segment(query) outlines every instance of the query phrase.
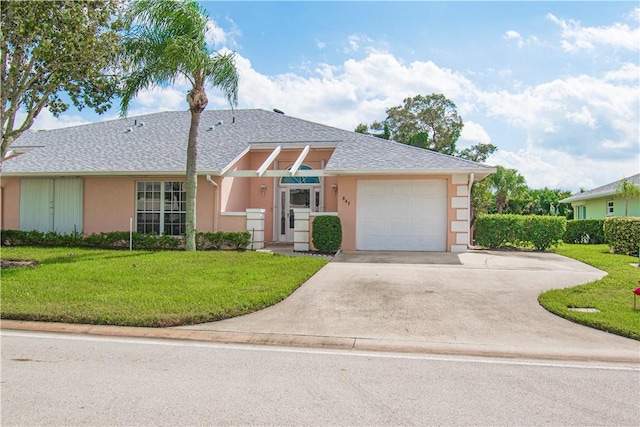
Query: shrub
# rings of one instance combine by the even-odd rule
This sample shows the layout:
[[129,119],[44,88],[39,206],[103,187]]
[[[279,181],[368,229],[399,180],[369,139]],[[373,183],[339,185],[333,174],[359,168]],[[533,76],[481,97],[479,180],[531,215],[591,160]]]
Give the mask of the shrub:
[[523,229],[524,233],[520,240],[530,242],[538,250],[545,250],[552,246],[556,246],[562,239],[566,230],[566,220],[564,217],[552,216],[539,216],[532,215],[523,217],[524,225]]
[[246,231],[242,232],[223,232],[224,245],[232,249],[246,249],[250,245],[252,241],[250,232]]
[[581,219],[577,220],[571,220],[567,221],[565,234],[562,240],[567,243],[580,244],[600,244],[605,242],[604,231],[604,219]]
[[505,214],[479,214],[474,223],[474,237],[477,244],[484,247],[495,248],[511,245],[516,246],[520,244],[520,237],[523,234],[521,229],[523,225],[519,215]]
[[315,247],[319,252],[328,253],[333,253],[337,252],[341,245],[342,241],[342,231],[340,218],[336,216],[323,215],[325,216],[318,216],[314,219],[313,223],[312,240]]
[[548,216],[500,214],[480,214],[476,219],[474,226],[474,235],[476,244],[484,247],[495,248],[510,246],[518,247],[524,244],[530,244],[540,251],[556,245],[563,237],[566,227],[566,221],[565,217]]
[[604,219],[604,235],[606,241],[614,252],[629,255],[638,255],[640,243],[640,218],[636,217],[613,217]]
[[[129,249],[130,235],[127,231],[106,232],[84,235],[80,233],[62,234],[55,232],[48,232],[13,230],[3,230],[0,243],[5,246],[33,246],[86,247],[108,249]],[[251,236],[249,232],[218,232],[214,233],[196,233],[197,249],[219,249],[226,248],[237,249],[246,248],[251,242]],[[132,232],[131,237],[133,249],[154,251],[161,250],[176,250],[184,248],[184,239],[180,237]]]

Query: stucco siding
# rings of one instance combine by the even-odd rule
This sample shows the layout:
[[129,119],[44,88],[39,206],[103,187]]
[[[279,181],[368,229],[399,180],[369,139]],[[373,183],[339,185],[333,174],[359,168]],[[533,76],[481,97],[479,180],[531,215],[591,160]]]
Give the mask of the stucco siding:
[[[571,203],[574,210],[574,219],[577,219],[577,211],[576,207],[581,205],[586,207],[586,219],[603,219],[612,216],[624,216],[626,201],[622,198],[614,196],[605,196],[605,197],[586,200],[584,201]],[[628,200],[628,216],[640,217],[640,200]],[[607,203],[613,200],[613,215],[608,215],[607,208]]]
[[13,230],[19,229],[20,213],[20,178],[7,178],[3,177],[1,181],[0,208],[0,225],[2,229]]

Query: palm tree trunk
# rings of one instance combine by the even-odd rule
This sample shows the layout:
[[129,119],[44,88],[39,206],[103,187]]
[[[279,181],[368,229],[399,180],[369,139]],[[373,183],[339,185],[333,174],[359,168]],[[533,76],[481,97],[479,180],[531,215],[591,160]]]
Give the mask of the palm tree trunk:
[[196,227],[196,208],[197,186],[197,170],[196,166],[197,158],[197,145],[198,129],[201,113],[192,111],[191,116],[191,121],[188,140],[187,153],[186,176],[186,218],[185,241],[185,249],[188,251],[196,251],[195,239]]
[[187,96],[187,100],[189,104],[191,113],[191,119],[187,150],[186,179],[186,219],[185,242],[185,249],[188,251],[196,251],[196,241],[195,237],[196,231],[196,209],[197,187],[197,147],[198,131],[201,114],[208,102],[204,88],[198,87],[192,90]]

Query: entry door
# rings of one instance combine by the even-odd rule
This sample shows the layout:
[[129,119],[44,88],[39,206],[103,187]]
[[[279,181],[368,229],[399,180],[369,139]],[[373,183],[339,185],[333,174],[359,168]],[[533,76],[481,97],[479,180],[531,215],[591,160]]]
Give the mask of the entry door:
[[285,242],[292,242],[294,235],[294,225],[295,221],[293,209],[298,208],[310,208],[311,204],[311,188],[280,188],[280,214],[278,226],[278,241]]

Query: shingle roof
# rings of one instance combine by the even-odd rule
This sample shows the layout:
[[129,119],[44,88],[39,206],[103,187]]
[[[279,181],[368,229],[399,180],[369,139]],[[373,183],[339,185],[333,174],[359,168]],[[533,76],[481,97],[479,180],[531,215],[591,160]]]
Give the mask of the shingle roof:
[[[612,182],[588,191],[574,195],[564,199],[560,200],[561,203],[569,203],[579,201],[614,195],[616,192],[616,186],[625,179],[623,178],[617,181]],[[626,179],[636,185],[640,185],[640,173],[630,177]]]
[[[458,158],[312,122],[264,110],[252,109],[248,110],[213,110],[203,112],[199,129],[198,152],[198,169],[200,173],[218,173],[249,146],[267,143],[280,144],[285,148],[287,144],[327,144],[336,148],[324,172],[346,173],[364,171],[373,171],[394,173],[427,171],[492,173],[492,167]],[[25,133],[13,143],[11,148],[33,146],[40,147],[3,162],[3,173],[10,175],[30,174],[35,175],[58,174],[101,174],[134,173],[138,174],[181,173],[185,171],[187,139],[191,113],[183,112],[164,112],[47,131]]]

